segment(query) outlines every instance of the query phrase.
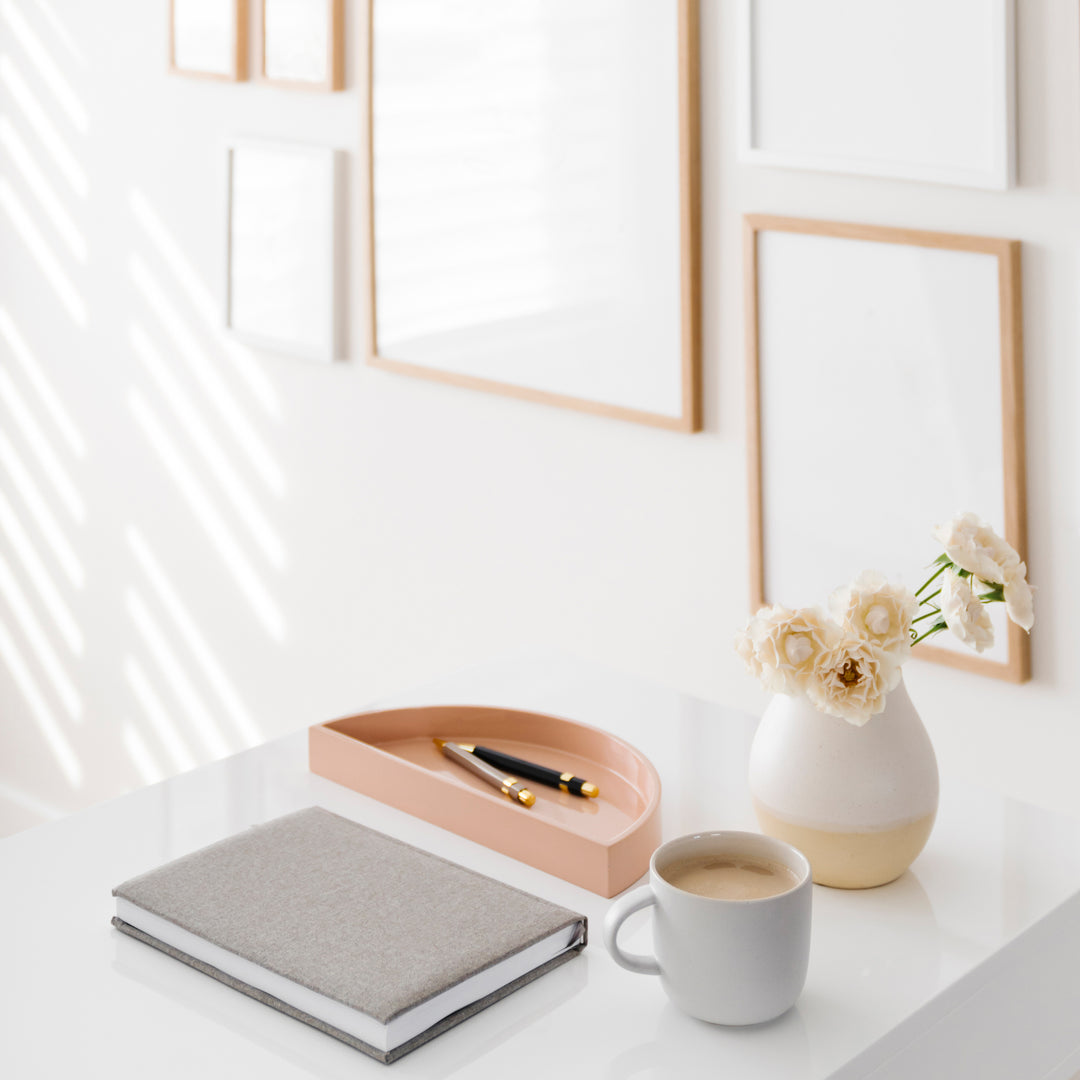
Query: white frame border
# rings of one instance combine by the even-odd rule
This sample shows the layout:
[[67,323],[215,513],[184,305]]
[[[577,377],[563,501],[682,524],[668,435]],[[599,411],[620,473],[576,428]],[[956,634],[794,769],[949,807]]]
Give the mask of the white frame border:
[[753,26],[755,0],[739,0],[738,48],[739,88],[738,121],[738,163],[930,182],[1001,191],[1013,188],[1017,184],[1015,0],[985,0],[989,15],[994,21],[996,69],[995,144],[994,166],[988,170],[944,169],[915,162],[779,153],[757,148],[754,144]]
[[[344,191],[343,174],[344,153],[335,148],[309,144],[251,138],[232,139],[225,145],[226,162],[225,175],[225,243],[224,324],[229,333],[237,340],[257,349],[313,361],[333,363],[341,353],[342,336],[340,323],[342,283],[341,263],[344,248],[341,228]],[[323,256],[330,266],[327,305],[323,317],[328,330],[326,347],[306,347],[301,344],[253,334],[234,328],[232,321],[232,223],[234,192],[233,179],[234,154],[237,150],[248,148],[302,155],[320,159],[327,165],[328,196],[331,208],[327,235],[323,239]]]

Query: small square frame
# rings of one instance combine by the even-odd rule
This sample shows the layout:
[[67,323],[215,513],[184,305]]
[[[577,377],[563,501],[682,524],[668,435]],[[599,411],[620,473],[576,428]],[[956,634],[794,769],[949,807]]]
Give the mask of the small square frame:
[[168,69],[170,73],[187,77],[229,82],[245,81],[248,77],[248,53],[249,49],[248,18],[248,0],[223,0],[232,4],[233,12],[232,24],[234,28],[231,48],[232,66],[228,72],[207,71],[180,67],[176,60],[176,10],[178,0],[169,0],[169,24]]
[[345,89],[345,59],[344,0],[321,0],[328,8],[328,32],[326,66],[327,78],[320,81],[278,78],[268,75],[266,67],[267,53],[267,27],[266,10],[268,0],[259,0],[259,23],[260,31],[258,61],[259,67],[259,81],[268,85],[289,89],[319,92],[336,92]]

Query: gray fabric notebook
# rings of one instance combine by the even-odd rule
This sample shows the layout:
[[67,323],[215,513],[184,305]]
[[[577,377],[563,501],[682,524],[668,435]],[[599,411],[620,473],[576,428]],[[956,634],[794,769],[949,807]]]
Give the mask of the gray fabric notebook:
[[578,953],[587,941],[586,918],[316,807],[263,824],[130,880],[115,888],[117,929],[146,942],[237,989],[334,1036],[386,1063],[394,1060]]

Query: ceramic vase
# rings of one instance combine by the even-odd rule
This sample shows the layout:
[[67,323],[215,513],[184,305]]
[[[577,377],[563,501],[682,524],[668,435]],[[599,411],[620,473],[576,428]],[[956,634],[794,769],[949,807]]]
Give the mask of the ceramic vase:
[[800,849],[810,860],[814,882],[839,888],[858,889],[882,885],[900,876],[921,852],[931,832],[936,815],[939,788],[936,758],[927,732],[901,681],[888,696],[886,708],[860,727],[817,710],[805,697],[775,696],[763,714],[750,751],[749,786],[761,830]]

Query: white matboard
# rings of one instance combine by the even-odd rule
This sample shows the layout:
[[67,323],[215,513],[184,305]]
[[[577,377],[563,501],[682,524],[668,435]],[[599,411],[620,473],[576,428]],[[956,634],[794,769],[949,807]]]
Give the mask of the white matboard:
[[740,160],[753,163],[929,181],[1003,190],[1015,182],[1014,0],[740,0]]
[[238,8],[235,0],[171,0],[172,36],[172,62],[176,69],[192,73],[229,77],[235,75],[238,25]]
[[327,0],[263,0],[263,24],[264,76],[271,80],[306,83],[315,85],[330,82],[331,35],[332,31],[331,5]]
[[338,353],[337,310],[339,245],[337,241],[340,153],[331,149],[301,145],[243,141],[228,149],[228,241],[226,323],[235,334],[255,346],[305,358],[332,361]]

